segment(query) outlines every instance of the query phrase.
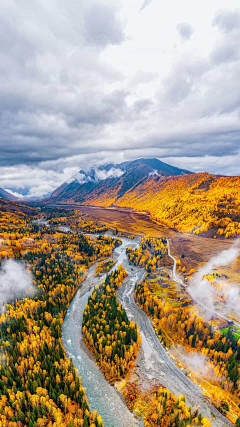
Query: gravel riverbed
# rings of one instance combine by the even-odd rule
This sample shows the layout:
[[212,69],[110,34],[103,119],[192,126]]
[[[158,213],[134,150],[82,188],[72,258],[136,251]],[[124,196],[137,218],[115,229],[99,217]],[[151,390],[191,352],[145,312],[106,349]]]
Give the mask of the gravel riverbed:
[[[133,240],[122,238],[123,244],[115,249],[113,258],[116,262],[113,271],[120,263],[127,270],[128,275],[118,292],[118,299],[125,309],[129,318],[139,325],[142,341],[137,363],[141,379],[151,382],[153,378],[177,395],[184,394],[188,405],[198,405],[201,413],[211,419],[212,427],[229,427],[234,425],[228,419],[221,414],[216,409],[205,397],[201,389],[188,378],[183,371],[178,368],[168,354],[157,337],[151,321],[148,317],[136,304],[133,297],[135,285],[144,278],[145,272],[144,268],[134,267],[129,265],[126,254],[126,247],[137,247],[139,243],[139,238]],[[107,382],[84,343],[81,332],[82,314],[92,289],[105,278],[105,274],[101,278],[94,277],[96,264],[88,270],[85,279],[70,305],[63,324],[63,345],[69,358],[72,357],[74,364],[82,378],[82,383],[86,391],[91,410],[96,409],[103,419],[105,427],[143,426],[142,421],[137,421],[128,409],[118,391]],[[216,418],[211,417],[212,412]]]

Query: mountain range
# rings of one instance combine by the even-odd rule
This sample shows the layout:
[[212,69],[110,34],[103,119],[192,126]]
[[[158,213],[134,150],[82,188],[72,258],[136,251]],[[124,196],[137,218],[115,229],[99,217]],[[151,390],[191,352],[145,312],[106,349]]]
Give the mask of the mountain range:
[[93,168],[87,173],[81,170],[70,180],[54,191],[50,197],[44,200],[43,204],[74,204],[104,207],[126,208],[149,214],[153,220],[169,228],[176,229],[183,232],[187,232],[215,237],[219,236],[232,237],[240,234],[240,176],[230,176],[214,175],[206,173],[193,173],[187,170],[177,168],[155,159],[139,159],[134,161],[121,163],[116,165],[110,164]]
[[[219,236],[232,237],[240,234],[240,176],[230,176],[214,175],[206,173],[195,173],[169,165],[157,159],[139,159],[118,164],[110,163],[92,168],[88,172],[81,170],[70,179],[55,190],[49,197],[37,202],[31,202],[31,206],[60,205],[83,205],[105,207],[126,208],[147,214],[155,221],[169,228],[176,229],[183,232],[187,232],[215,237]],[[0,190],[0,198],[10,200],[9,203],[14,203],[15,197],[4,190]]]
[[61,202],[85,204],[95,200],[107,194],[115,201],[120,198],[128,191],[144,183],[153,176],[159,179],[171,176],[176,176],[188,174],[192,174],[192,172],[172,166],[157,159],[146,159],[142,158],[132,161],[128,161],[115,165],[111,163],[93,168],[88,172],[81,170],[69,180],[56,189],[46,201],[51,202]]

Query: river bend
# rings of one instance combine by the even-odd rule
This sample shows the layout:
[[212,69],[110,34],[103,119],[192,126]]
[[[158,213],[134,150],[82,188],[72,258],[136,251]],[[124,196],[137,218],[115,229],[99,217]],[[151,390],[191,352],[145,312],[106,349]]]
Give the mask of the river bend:
[[[201,413],[211,419],[212,427],[229,427],[234,425],[227,418],[220,414],[212,404],[206,400],[201,389],[196,385],[177,367],[161,344],[155,332],[150,319],[136,304],[133,297],[135,284],[144,279],[145,272],[144,268],[134,267],[129,265],[126,254],[126,247],[138,247],[139,239],[132,240],[122,237],[123,244],[115,249],[113,257],[116,263],[112,271],[121,263],[127,271],[128,275],[118,292],[118,299],[125,309],[129,318],[135,321],[139,327],[142,339],[139,365],[143,375],[150,380],[154,378],[158,380],[172,392],[178,395],[182,394],[186,396],[187,404],[192,406],[198,405]],[[94,277],[96,265],[92,265],[87,271],[87,275],[80,288],[77,292],[70,305],[63,323],[62,335],[63,345],[68,357],[72,358],[74,365],[82,379],[82,384],[85,389],[91,410],[96,409],[102,417],[105,427],[120,427],[143,426],[142,422],[137,421],[128,409],[122,398],[114,387],[109,384],[85,345],[81,331],[81,327],[84,309],[91,291],[104,277],[98,278]],[[211,412],[215,414],[215,419],[211,417]]]

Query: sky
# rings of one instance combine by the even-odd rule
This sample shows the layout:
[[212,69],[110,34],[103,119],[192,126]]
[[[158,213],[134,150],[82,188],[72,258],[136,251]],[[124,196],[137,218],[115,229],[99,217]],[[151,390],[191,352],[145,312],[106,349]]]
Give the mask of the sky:
[[81,169],[85,170],[96,164],[111,162],[117,163],[141,157],[156,157],[166,162],[195,172],[204,171],[217,174],[240,175],[240,78],[240,9],[238,0],[181,0],[110,0],[19,0],[1,0],[0,39],[0,187],[24,197],[44,197]]

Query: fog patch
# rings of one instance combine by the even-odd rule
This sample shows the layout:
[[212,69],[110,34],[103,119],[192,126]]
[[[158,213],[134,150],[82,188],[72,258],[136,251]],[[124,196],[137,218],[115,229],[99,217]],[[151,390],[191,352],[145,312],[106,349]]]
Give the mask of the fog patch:
[[33,286],[33,281],[31,272],[28,271],[22,263],[11,259],[2,262],[0,273],[0,312],[4,311],[4,305],[16,299],[20,299],[28,296],[32,297],[34,295],[35,289]]
[[152,170],[154,171],[149,172],[148,177],[155,176],[159,176],[160,175],[156,169]]
[[[209,311],[215,311],[214,304],[214,294],[221,295],[222,288],[224,291],[224,298],[226,303],[230,305],[234,299],[234,298],[238,297],[240,302],[240,296],[237,287],[221,280],[217,278],[212,281],[209,281],[206,276],[212,273],[215,268],[225,266],[236,260],[240,252],[239,241],[238,239],[229,249],[223,251],[217,255],[211,258],[209,262],[193,275],[191,282],[188,288],[188,290],[193,299],[200,303],[202,307]],[[218,289],[217,284],[220,284],[220,290]]]
[[210,359],[206,356],[202,355],[201,353],[197,352],[186,353],[183,347],[179,346],[176,346],[177,350],[181,353],[181,361],[187,368],[190,371],[196,376],[200,376],[199,375],[203,378],[210,378],[208,377],[214,378],[215,376],[214,370],[212,366],[210,364]]

